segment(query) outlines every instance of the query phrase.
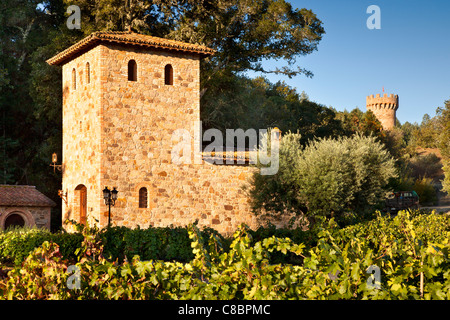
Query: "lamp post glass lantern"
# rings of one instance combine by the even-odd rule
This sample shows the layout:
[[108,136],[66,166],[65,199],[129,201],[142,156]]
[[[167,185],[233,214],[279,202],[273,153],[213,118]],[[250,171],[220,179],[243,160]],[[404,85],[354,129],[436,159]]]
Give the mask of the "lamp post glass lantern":
[[58,160],[57,153],[53,153],[52,156],[52,163],[49,165],[52,166],[54,169],[54,171],[55,173],[57,168],[59,170],[57,171],[62,171],[62,165],[63,164],[59,165],[56,164]]
[[111,198],[113,202],[113,206],[116,200],[117,200],[117,196],[118,192],[114,186],[113,189],[111,192]]
[[281,138],[281,135],[282,131],[277,127],[276,127],[272,129],[272,131],[274,134],[274,138],[278,140],[282,139]]
[[113,190],[109,190],[106,186],[104,190],[103,188],[103,196],[105,203],[108,207],[108,228],[110,227],[111,207],[115,205],[115,201],[117,200],[117,196],[118,192],[116,189],[116,187],[113,187]]

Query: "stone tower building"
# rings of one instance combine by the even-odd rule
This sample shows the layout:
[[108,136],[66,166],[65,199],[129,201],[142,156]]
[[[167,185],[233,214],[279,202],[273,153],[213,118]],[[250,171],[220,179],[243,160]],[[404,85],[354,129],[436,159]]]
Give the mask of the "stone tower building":
[[240,223],[245,223],[251,227],[256,227],[258,223],[250,211],[248,200],[241,188],[256,168],[239,165],[216,165],[204,162],[179,165],[172,163],[173,134],[176,129],[186,129],[192,138],[192,158],[202,156],[198,143],[195,125],[200,119],[200,60],[214,53],[212,49],[201,46],[129,32],[96,32],[48,60],[48,64],[62,66],[63,88],[63,193],[68,194],[63,204],[63,221],[70,219],[103,227],[108,223],[108,208],[104,203],[102,191],[105,186],[119,190],[115,206],[111,208],[111,224],[130,227],[184,225],[199,220],[199,226],[206,225],[225,233],[233,232]]
[[376,94],[376,96],[372,95],[366,97],[366,104],[367,110],[371,110],[375,115],[382,125],[384,130],[390,130],[395,127],[396,115],[396,111],[399,107],[398,100],[398,95],[390,94],[388,97],[387,93],[380,97],[380,94]]

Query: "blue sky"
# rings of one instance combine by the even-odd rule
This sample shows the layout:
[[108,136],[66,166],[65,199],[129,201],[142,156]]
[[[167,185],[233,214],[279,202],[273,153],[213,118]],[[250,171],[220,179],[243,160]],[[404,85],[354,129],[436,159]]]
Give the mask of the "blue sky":
[[[349,111],[357,107],[365,112],[366,95],[382,93],[383,86],[386,93],[399,94],[399,106],[397,117],[401,123],[410,122],[420,123],[424,114],[435,115],[436,107],[444,105],[444,101],[450,99],[450,1],[446,0],[413,1],[399,0],[384,1],[380,0],[367,1],[363,0],[290,0],[293,7],[311,9],[323,23],[326,32],[315,53],[296,59],[298,65],[313,72],[314,78],[308,78],[302,75],[292,78],[274,75],[266,76],[273,82],[283,80],[299,92],[305,91],[311,100],[341,111],[345,109]],[[378,5],[381,11],[381,30],[371,30],[367,28],[366,21],[372,15],[365,13],[369,5]],[[270,67],[278,63],[268,60],[264,65]]]

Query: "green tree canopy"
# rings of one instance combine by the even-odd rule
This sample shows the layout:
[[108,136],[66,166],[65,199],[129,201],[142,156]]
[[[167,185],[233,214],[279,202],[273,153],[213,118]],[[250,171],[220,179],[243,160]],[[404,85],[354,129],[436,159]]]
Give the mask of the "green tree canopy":
[[333,110],[315,102],[310,101],[304,94],[298,94],[296,90],[283,82],[272,83],[263,77],[257,77],[253,79],[243,76],[233,76],[226,79],[219,79],[211,83],[211,92],[216,92],[215,96],[206,93],[203,102],[211,106],[208,110],[202,109],[201,118],[205,128],[217,128],[223,130],[227,128],[258,129],[277,127],[283,132],[302,130],[302,144],[311,139],[318,137],[336,137],[342,133],[341,122],[336,118]]
[[362,134],[366,136],[373,135],[379,138],[381,141],[385,139],[386,133],[383,129],[381,124],[372,111],[368,110],[364,112],[357,108],[356,108],[349,112],[347,110],[340,112],[336,112],[336,118],[341,121],[344,132],[348,137],[356,133]]
[[[211,73],[226,72],[240,72],[248,70],[283,74],[293,76],[302,73],[310,74],[310,72],[294,66],[298,57],[315,51],[320,40],[325,32],[321,22],[311,10],[293,8],[291,4],[284,0],[164,0],[147,1],[143,0],[126,1],[112,0],[81,0],[77,2],[82,12],[82,34],[87,35],[94,31],[115,30],[124,31],[130,26],[142,33],[165,37],[186,42],[204,44],[218,51],[207,63],[203,71],[211,78]],[[287,62],[287,66],[274,70],[266,70],[260,63],[265,59],[281,59]],[[67,6],[73,4],[71,0],[63,0]]]

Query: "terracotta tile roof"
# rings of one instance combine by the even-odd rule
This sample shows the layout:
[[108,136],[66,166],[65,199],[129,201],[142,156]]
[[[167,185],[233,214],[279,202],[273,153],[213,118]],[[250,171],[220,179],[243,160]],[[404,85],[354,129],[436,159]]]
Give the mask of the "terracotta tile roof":
[[117,32],[110,31],[108,32],[95,32],[63,51],[46,61],[48,63],[52,65],[61,65],[72,59],[75,56],[101,43],[106,43],[108,42],[147,47],[176,51],[189,52],[198,54],[202,56],[207,56],[215,53],[215,50],[201,45],[193,44],[172,40],[135,33],[131,31]]
[[56,206],[56,203],[40,192],[34,186],[24,185],[0,185],[0,206],[52,206],[50,207]]

